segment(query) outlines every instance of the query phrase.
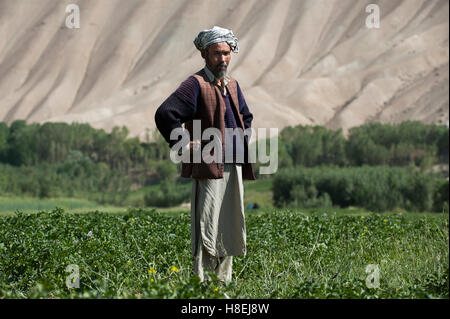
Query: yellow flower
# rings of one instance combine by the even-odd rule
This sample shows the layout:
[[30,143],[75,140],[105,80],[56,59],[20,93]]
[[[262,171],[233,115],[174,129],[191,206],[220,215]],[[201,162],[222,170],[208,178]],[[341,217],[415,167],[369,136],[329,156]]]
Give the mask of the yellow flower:
[[361,219],[364,219],[365,217],[366,216],[361,216]]
[[154,275],[156,272],[157,271],[153,268],[149,268],[151,269],[148,269],[148,273],[151,274],[153,273]]
[[152,282],[153,284],[154,280],[153,277],[152,279],[151,277],[150,282]]
[[172,266],[171,269],[172,272],[179,272],[178,268],[176,266]]
[[217,292],[219,290],[218,287],[215,287],[215,291]]
[[386,222],[389,220],[385,219],[382,221],[386,223]]
[[133,222],[136,220],[133,218],[130,219],[132,223]]
[[361,236],[364,236],[365,235],[364,231],[362,234],[361,232]]

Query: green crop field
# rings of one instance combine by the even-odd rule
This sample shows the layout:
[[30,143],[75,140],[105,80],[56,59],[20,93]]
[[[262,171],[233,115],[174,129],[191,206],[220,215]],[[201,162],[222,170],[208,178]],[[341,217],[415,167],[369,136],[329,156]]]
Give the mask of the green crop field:
[[[305,211],[281,209],[264,209],[246,212],[247,237],[247,255],[234,258],[232,282],[226,285],[214,280],[201,284],[193,274],[190,246],[190,216],[188,210],[167,212],[133,209],[110,212],[93,211],[87,206],[82,212],[59,209],[44,212],[7,214],[0,217],[0,298],[246,298],[449,298],[449,214],[374,213],[340,210],[315,210]],[[79,274],[79,288],[68,288],[66,282],[73,284],[73,268],[66,270],[69,265],[77,267]],[[377,269],[379,288],[369,286],[375,282],[373,271],[365,272],[369,264]]]
[[[146,143],[136,137],[128,138],[130,131],[125,127],[113,127],[110,132],[79,123],[27,123],[24,119],[6,123],[0,122],[0,298],[333,298],[449,298],[449,187],[448,178],[449,130],[446,126],[410,121],[394,124],[368,123],[351,129],[346,133],[321,126],[287,126],[278,133],[278,171],[274,174],[261,174],[262,163],[255,163],[256,180],[244,180],[244,202],[247,232],[247,255],[234,258],[232,283],[224,284],[212,275],[210,281],[202,283],[193,275],[190,236],[190,206],[192,181],[178,176],[180,165],[171,162],[167,142],[157,129]],[[267,152],[272,145],[266,140]]]

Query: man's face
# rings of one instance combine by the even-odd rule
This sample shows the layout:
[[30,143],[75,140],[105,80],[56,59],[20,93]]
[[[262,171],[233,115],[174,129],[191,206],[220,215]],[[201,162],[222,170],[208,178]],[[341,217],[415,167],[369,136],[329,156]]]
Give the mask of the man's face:
[[208,67],[212,72],[215,76],[215,77],[219,79],[223,79],[227,72],[227,68],[231,59],[231,50],[229,45],[225,42],[220,42],[222,43],[217,43],[210,45],[207,49],[202,51],[202,56],[205,60]]

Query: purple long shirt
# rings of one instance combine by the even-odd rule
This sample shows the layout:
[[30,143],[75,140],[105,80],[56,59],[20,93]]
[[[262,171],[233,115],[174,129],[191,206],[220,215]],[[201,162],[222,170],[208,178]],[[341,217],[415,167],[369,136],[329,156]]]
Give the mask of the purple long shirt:
[[[157,110],[155,114],[155,122],[158,129],[171,147],[179,141],[175,140],[170,140],[170,134],[173,129],[181,127],[181,124],[194,118],[201,95],[200,86],[197,79],[193,76],[190,76],[165,100]],[[249,110],[239,85],[237,82],[237,88],[239,108],[239,113],[243,115],[244,129],[250,128],[253,116]],[[221,94],[226,106],[226,110],[224,119],[226,128],[237,128],[237,124],[231,103],[233,103],[228,94]],[[236,159],[236,139],[233,140],[233,163]]]

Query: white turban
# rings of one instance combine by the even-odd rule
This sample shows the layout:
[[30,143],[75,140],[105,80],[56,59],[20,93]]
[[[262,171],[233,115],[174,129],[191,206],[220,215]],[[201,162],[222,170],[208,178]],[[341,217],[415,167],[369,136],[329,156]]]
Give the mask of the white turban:
[[212,29],[206,30],[201,31],[198,35],[193,41],[197,49],[200,50],[206,49],[210,45],[216,43],[225,42],[230,45],[231,50],[237,54],[239,50],[238,43],[238,39],[234,35],[232,31],[221,27],[214,26]]

